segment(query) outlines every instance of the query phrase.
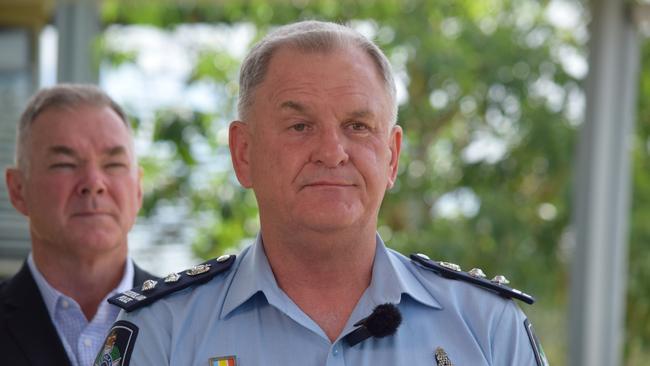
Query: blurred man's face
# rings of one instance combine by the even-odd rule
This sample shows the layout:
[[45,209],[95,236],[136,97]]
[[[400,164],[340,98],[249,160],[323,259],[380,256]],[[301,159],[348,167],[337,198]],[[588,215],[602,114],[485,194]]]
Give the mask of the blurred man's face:
[[134,157],[132,138],[125,124],[114,111],[107,107],[82,106],[74,108],[54,108],[43,111],[33,122],[27,149],[29,163],[26,171],[13,170],[7,173],[8,183],[14,205],[18,210],[28,217],[33,244],[79,255],[94,255],[121,248],[126,245],[128,232],[134,223],[141,204],[140,172]]

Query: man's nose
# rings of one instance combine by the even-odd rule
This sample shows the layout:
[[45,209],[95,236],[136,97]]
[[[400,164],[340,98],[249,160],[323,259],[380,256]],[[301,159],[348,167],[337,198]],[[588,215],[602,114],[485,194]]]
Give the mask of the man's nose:
[[329,168],[334,168],[347,162],[349,158],[349,156],[346,150],[343,136],[341,136],[342,132],[343,131],[333,128],[321,130],[317,137],[318,141],[315,143],[312,159],[315,162]]
[[78,194],[83,195],[101,195],[106,191],[106,187],[103,174],[99,168],[93,167],[86,167],[83,172],[83,176],[82,176],[78,186]]

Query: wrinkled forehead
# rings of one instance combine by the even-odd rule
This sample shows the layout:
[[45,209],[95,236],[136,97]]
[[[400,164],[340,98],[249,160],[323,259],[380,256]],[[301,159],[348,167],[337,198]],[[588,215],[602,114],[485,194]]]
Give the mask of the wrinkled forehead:
[[[377,63],[369,53],[360,46],[345,38],[343,38],[335,43],[327,44],[327,46],[315,48],[313,47],[305,47],[299,44],[288,43],[288,44],[279,45],[270,56],[265,76],[268,76],[269,70],[280,55],[287,55],[290,59],[292,55],[296,56],[307,55],[317,55],[322,57],[323,62],[327,62],[343,55],[345,55],[352,59],[361,60],[365,63],[365,69],[372,70],[377,81],[388,91],[388,87],[384,82],[384,77],[380,68]],[[293,71],[288,67],[280,71],[285,73]],[[314,63],[313,68],[317,70],[322,65]]]
[[117,113],[107,106],[99,106],[85,105],[78,107],[63,107],[49,108],[38,115],[32,122],[29,144],[32,150],[47,149],[53,146],[63,146],[73,150],[87,149],[106,150],[122,147],[129,155],[133,154],[133,138],[130,129]]
[[[264,98],[260,90],[274,94],[277,90],[290,87],[289,83],[300,84],[301,78],[316,74],[323,70],[330,68],[334,65],[338,65],[340,72],[335,73],[331,79],[326,79],[322,82],[323,86],[334,80],[338,80],[338,76],[353,70],[351,80],[356,79],[357,87],[372,88],[376,97],[382,100],[382,105],[388,112],[387,118],[393,123],[396,116],[393,116],[396,102],[389,83],[385,82],[384,75],[374,58],[365,50],[353,42],[344,40],[325,48],[305,48],[292,44],[285,44],[275,49],[268,62],[264,77],[254,90],[253,106],[258,98]],[[313,62],[306,67],[298,66],[301,56],[313,56]]]
[[334,96],[339,99],[337,104],[341,106],[364,101],[376,107],[378,111],[391,103],[389,94],[383,86],[383,81],[374,68],[371,58],[361,50],[343,48],[329,52],[305,52],[291,48],[285,48],[276,53],[270,63],[265,79],[258,87],[256,98],[260,104],[270,103],[277,107],[300,104],[301,95],[314,101],[324,101],[326,96]]

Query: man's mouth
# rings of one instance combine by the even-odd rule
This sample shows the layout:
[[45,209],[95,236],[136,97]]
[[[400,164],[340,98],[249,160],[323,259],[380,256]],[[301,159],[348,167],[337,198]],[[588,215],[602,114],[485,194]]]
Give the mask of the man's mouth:
[[93,217],[106,216],[110,216],[111,214],[107,212],[97,211],[84,211],[80,212],[76,212],[71,216],[76,217]]
[[303,185],[303,188],[344,188],[356,186],[353,184],[348,182],[338,181],[329,181],[321,180],[323,181],[318,181],[310,182],[306,184]]

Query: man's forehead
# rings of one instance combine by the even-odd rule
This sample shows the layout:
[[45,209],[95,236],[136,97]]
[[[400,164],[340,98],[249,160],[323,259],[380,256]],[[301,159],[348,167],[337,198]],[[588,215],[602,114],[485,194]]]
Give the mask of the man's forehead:
[[385,106],[384,99],[385,95],[377,95],[377,89],[366,88],[355,85],[343,85],[332,88],[328,88],[317,85],[312,87],[305,85],[292,87],[286,85],[276,88],[267,88],[267,94],[259,96],[265,98],[268,104],[283,114],[312,114],[322,112],[322,108],[329,110],[335,110],[349,118],[365,118],[378,117],[387,112]]
[[131,141],[120,138],[109,138],[103,139],[89,138],[77,136],[44,136],[46,137],[31,139],[30,148],[34,151],[41,151],[46,154],[52,156],[58,155],[77,156],[81,156],[91,154],[110,156],[129,155],[133,154]]
[[[39,113],[31,123],[30,130],[61,128],[65,129],[69,127],[69,131],[73,132],[81,127],[90,127],[94,130],[98,130],[104,132],[125,132],[130,135],[130,129],[127,122],[122,119],[122,117],[109,106],[105,105],[83,104],[74,105],[52,106],[47,108]],[[75,130],[71,125],[75,125]]]
[[68,136],[74,136],[87,134],[89,136],[103,134],[118,136],[125,135],[130,138],[130,131],[125,121],[123,121],[119,115],[108,106],[102,106],[82,105],[77,107],[51,107],[40,113],[32,122],[30,128],[32,134],[43,133],[50,137],[52,137],[59,132],[63,137]]
[[132,136],[123,121],[109,107],[94,107],[90,109],[82,110],[54,109],[46,111],[36,119],[31,127],[30,140],[30,148],[43,151],[50,155],[66,155],[85,154],[91,151],[97,154],[110,155],[131,154],[133,146]]
[[[379,111],[373,111],[367,100],[361,103],[350,102],[349,99],[338,104],[337,105],[348,118],[369,118],[374,116]],[[316,113],[317,111],[313,104],[309,102],[303,102],[295,100],[286,100],[278,103],[278,106],[281,111],[288,113],[294,113],[307,114]]]
[[[286,45],[278,48],[273,53],[268,63],[267,74],[270,69],[274,69],[279,75],[295,75],[301,73],[294,67],[283,67],[278,66],[279,63],[286,62],[290,65],[294,63],[294,60],[301,58],[308,58],[312,59],[317,58],[323,63],[332,62],[336,60],[346,59],[358,61],[363,60],[369,66],[375,66],[370,56],[365,52],[357,47],[350,45],[341,45],[326,49],[314,49],[306,50],[290,45]],[[322,65],[316,64],[311,64],[309,68],[301,70],[302,72],[307,71],[318,71]]]
[[385,86],[370,56],[361,50],[352,47],[335,49],[328,52],[311,51],[307,52],[285,47],[276,52],[271,59],[265,78],[260,85],[260,89],[267,89],[267,93],[275,95],[285,92],[309,92],[309,90],[322,90],[332,92],[354,92],[358,90],[378,89],[383,91]]

